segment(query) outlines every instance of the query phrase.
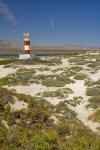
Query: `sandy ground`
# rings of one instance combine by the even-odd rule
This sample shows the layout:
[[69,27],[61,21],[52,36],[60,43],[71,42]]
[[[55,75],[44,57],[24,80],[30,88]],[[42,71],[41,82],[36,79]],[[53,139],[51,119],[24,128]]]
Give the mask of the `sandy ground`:
[[12,87],[5,86],[3,87],[7,87],[9,89],[15,89],[17,93],[21,93],[29,95],[34,96],[38,93],[48,91],[55,91],[61,88],[59,87],[60,88],[56,87],[46,87],[40,84],[32,84],[28,86],[10,86]]
[[[98,132],[97,127],[100,126],[100,124],[99,123],[95,123],[91,121],[88,120],[88,116],[93,113],[93,111],[90,107],[90,109],[85,108],[88,103],[88,101],[89,97],[85,95],[86,89],[87,88],[84,84],[84,81],[82,80],[76,80],[75,83],[71,84],[68,84],[64,87],[62,88],[68,88],[72,89],[74,93],[69,95],[67,99],[69,100],[73,98],[75,96],[82,96],[83,98],[83,99],[79,106],[78,104],[76,107],[71,107],[73,106],[69,105],[70,109],[74,110],[77,114],[77,117],[87,126],[95,132]],[[54,91],[60,89],[60,87],[46,87],[40,84],[32,84],[28,86],[10,86],[12,87],[5,86],[9,89],[14,89],[19,93],[23,93],[29,95],[34,96],[38,93],[46,91]],[[46,71],[42,72],[41,71],[37,71],[37,74],[45,74],[49,75],[50,74],[55,74],[51,71],[58,68],[68,68],[73,65],[71,65],[69,64],[68,59],[62,59],[62,64],[57,66],[53,66],[39,65],[27,65],[25,66],[24,67],[29,69],[32,68],[43,68],[47,67],[51,69],[50,71]],[[27,109],[27,103],[24,103],[26,102],[15,100],[17,101],[13,104],[10,104],[12,112],[13,111],[20,110],[24,108]],[[0,66],[0,78],[1,78],[8,75],[8,74],[16,72],[17,69],[7,68],[3,68],[3,66]],[[89,72],[85,70],[81,71],[84,72],[89,75],[89,77],[95,81],[100,78],[100,71],[94,74],[90,74]],[[58,104],[61,101],[66,100],[64,99],[52,98],[48,97],[50,98],[45,98],[54,105]],[[85,69],[89,69],[85,66],[81,66]],[[59,74],[62,72],[58,71],[57,74]],[[19,67],[23,67],[23,66],[22,66]]]
[[90,75],[90,78],[95,81],[98,81],[96,80],[100,79],[100,70],[98,70],[97,73],[93,74]]
[[100,123],[93,122],[88,120],[88,116],[92,114],[94,112],[91,108],[89,109],[86,108],[87,103],[88,105],[88,100],[90,97],[85,94],[86,92],[86,86],[84,85],[84,81],[79,80],[75,80],[77,81],[73,84],[67,85],[67,87],[72,89],[74,93],[68,96],[70,97],[67,98],[71,99],[75,96],[82,96],[83,98],[82,103],[81,101],[80,105],[78,105],[75,107],[69,106],[70,108],[71,109],[77,113],[77,116],[79,120],[80,120],[87,126],[95,132],[99,132],[98,131],[96,128],[100,125]]
[[16,69],[8,68],[4,68],[3,69],[4,65],[0,65],[0,78],[5,77],[9,74],[14,73],[18,70]]
[[18,101],[15,97],[15,101],[14,104],[9,103],[11,104],[9,104],[11,109],[11,112],[18,111],[18,110],[27,109],[28,104],[27,103],[23,101]]

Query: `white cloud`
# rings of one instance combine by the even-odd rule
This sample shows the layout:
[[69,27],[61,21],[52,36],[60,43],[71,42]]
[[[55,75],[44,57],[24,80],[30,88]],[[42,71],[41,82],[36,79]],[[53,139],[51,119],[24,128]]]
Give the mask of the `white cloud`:
[[4,0],[0,0],[0,14],[4,15],[7,20],[11,22],[15,27],[16,25],[17,27],[18,23],[15,17],[11,11],[9,10],[9,6],[2,1]]
[[55,29],[56,25],[54,18],[50,18],[50,22],[52,29]]

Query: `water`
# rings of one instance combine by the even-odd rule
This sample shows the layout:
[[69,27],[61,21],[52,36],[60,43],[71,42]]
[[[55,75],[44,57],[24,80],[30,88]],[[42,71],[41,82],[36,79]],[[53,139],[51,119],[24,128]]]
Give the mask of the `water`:
[[0,57],[11,57],[16,56],[14,57],[19,57],[19,54],[0,54]]
[[[37,56],[52,56],[65,55],[63,54],[31,54],[32,57]],[[20,54],[0,54],[0,57],[19,57]]]

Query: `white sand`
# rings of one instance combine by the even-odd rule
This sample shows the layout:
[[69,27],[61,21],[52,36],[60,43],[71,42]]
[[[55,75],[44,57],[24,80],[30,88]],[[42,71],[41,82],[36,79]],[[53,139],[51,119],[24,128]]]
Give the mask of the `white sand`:
[[15,73],[18,68],[16,69],[8,68],[4,68],[3,69],[4,65],[0,65],[0,78],[6,77],[8,74]]
[[46,87],[40,84],[32,84],[28,86],[13,86],[9,87],[7,86],[3,86],[9,89],[14,89],[18,92],[16,93],[23,93],[29,95],[34,96],[38,93],[48,91],[53,91],[51,90],[55,91],[61,88],[59,87],[60,88],[56,87]]
[[59,66],[62,68],[64,68],[69,67],[67,68],[71,67],[70,62],[69,64],[68,59],[63,58],[62,60],[62,64]]
[[27,103],[23,101],[19,101],[16,99],[14,103],[14,104],[9,103],[11,104],[9,104],[11,109],[11,112],[20,110],[24,109],[28,110],[27,109],[28,104]]
[[60,74],[64,71],[51,72],[53,71],[46,71],[40,72],[42,71],[37,71],[36,75],[42,74],[47,75],[52,75],[56,74]]
[[99,78],[100,80],[100,70],[98,70],[97,73],[93,74],[92,74],[89,76],[92,80],[97,81]]
[[63,99],[59,99],[56,97],[51,97],[53,98],[49,97],[44,98],[49,102],[55,106],[55,105],[59,104],[59,102],[63,101]]
[[92,114],[93,112],[93,110],[91,108],[89,109],[86,108],[87,103],[88,105],[88,100],[90,97],[86,95],[86,86],[84,85],[84,81],[82,80],[83,81],[79,80],[75,80],[77,81],[73,84],[67,85],[67,87],[72,89],[74,92],[73,94],[69,95],[69,97],[67,98],[71,99],[75,96],[82,96],[83,98],[83,99],[80,105],[75,106],[77,107],[68,106],[77,113],[77,116],[79,120],[80,120],[87,126],[95,132],[98,132],[98,130],[96,129],[99,125],[100,127],[100,123],[95,122],[95,123],[91,121],[88,120],[88,116]]
[[51,119],[55,120],[54,121],[54,124],[57,124],[58,120],[53,114],[51,117]]

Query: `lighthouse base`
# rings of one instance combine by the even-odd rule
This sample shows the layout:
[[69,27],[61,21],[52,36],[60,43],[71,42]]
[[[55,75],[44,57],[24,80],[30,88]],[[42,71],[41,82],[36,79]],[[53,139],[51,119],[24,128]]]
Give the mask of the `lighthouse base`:
[[31,57],[31,55],[29,54],[20,54],[19,57],[19,59],[30,59]]
[[35,56],[34,54],[20,54],[19,57],[19,59],[29,59]]

